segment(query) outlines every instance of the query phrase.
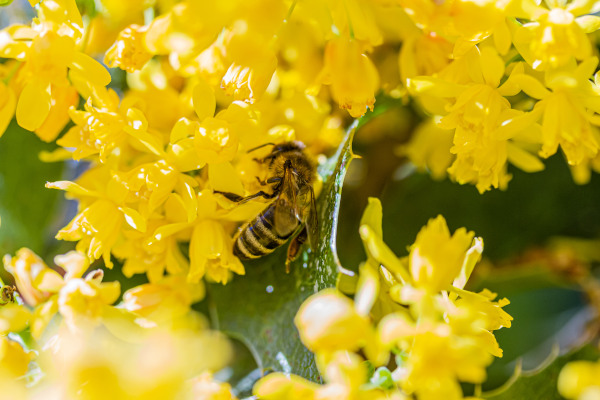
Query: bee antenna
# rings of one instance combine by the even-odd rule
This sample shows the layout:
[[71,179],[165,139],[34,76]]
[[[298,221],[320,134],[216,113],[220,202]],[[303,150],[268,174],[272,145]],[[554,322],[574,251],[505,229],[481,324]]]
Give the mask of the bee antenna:
[[275,146],[275,143],[268,142],[270,143],[265,143],[263,144],[248,150],[247,153],[250,153],[261,148],[268,146]]

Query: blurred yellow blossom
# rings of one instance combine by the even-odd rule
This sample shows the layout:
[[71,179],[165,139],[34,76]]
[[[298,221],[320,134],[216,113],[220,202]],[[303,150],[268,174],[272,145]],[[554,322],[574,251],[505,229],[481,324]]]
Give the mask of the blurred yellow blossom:
[[145,284],[137,286],[127,291],[123,295],[123,305],[125,309],[163,326],[165,322],[172,321],[187,314],[190,310],[191,305],[201,300],[204,296],[205,290],[202,282],[198,283],[187,283],[184,275],[171,275],[158,282]]
[[422,123],[415,131],[409,143],[399,148],[398,153],[407,156],[412,163],[421,171],[429,171],[434,179],[443,179],[447,174],[446,170],[454,160],[451,151],[453,135],[451,131],[440,128],[433,118]]
[[517,28],[514,37],[514,44],[518,51],[533,68],[541,70],[559,67],[567,63],[573,59],[584,60],[592,56],[592,45],[586,33],[590,33],[600,28],[600,20],[598,16],[588,15],[600,10],[597,4],[593,1],[586,0],[582,1],[561,2],[551,1],[546,2],[547,8],[531,0],[524,0],[520,6],[518,16],[531,20]]
[[558,390],[561,395],[567,399],[580,400],[591,400],[600,397],[600,382],[598,378],[600,377],[600,363],[592,361],[572,361],[565,365],[560,372],[558,379]]
[[4,336],[0,336],[0,374],[8,373],[14,377],[19,377],[23,375],[28,371],[29,363],[33,358],[33,354],[25,350],[19,343]]
[[144,37],[147,27],[143,27],[133,24],[120,32],[116,42],[107,50],[104,61],[108,67],[119,67],[129,72],[133,72],[140,69],[149,61],[152,56],[144,47]]
[[18,250],[16,256],[5,255],[3,260],[5,270],[11,274],[15,279],[16,284],[20,294],[26,303],[30,306],[34,307],[48,299],[51,294],[43,291],[38,288],[36,284],[36,280],[40,274],[49,269],[45,263],[34,253],[29,249],[23,248]]
[[325,290],[313,296],[301,306],[295,319],[295,323],[299,330],[303,343],[312,351],[317,353],[332,352],[339,350],[355,351],[366,344],[366,340],[370,327],[367,319],[357,313],[349,299],[333,290]]

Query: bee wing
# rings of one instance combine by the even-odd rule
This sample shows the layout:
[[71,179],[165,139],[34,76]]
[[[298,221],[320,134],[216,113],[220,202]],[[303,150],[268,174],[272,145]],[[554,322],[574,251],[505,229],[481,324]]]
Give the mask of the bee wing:
[[319,233],[318,226],[318,219],[316,206],[316,202],[313,188],[309,187],[310,202],[308,206],[309,207],[308,214],[306,220],[306,227],[308,235],[309,245],[310,243],[311,248],[315,249],[318,242],[318,237]]
[[297,195],[297,185],[291,169],[287,168],[284,173],[281,183],[281,188],[280,193],[275,202],[274,219],[275,230],[279,236],[286,237],[295,230],[302,219],[301,216],[301,210],[298,206]]

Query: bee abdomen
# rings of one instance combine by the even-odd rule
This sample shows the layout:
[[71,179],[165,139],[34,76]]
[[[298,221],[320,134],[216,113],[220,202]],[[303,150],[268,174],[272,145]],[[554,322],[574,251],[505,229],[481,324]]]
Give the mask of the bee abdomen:
[[241,259],[254,259],[271,253],[278,247],[285,243],[289,237],[280,237],[273,228],[273,207],[269,207],[253,220],[243,227],[234,244],[234,254]]

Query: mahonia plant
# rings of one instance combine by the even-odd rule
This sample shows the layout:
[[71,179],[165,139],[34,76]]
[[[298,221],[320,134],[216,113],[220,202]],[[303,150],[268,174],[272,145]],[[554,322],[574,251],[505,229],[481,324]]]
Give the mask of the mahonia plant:
[[[433,176],[475,186],[479,192],[508,188],[508,163],[529,173],[544,169],[544,160],[561,150],[577,183],[586,183],[593,171],[600,171],[600,77],[594,48],[600,23],[597,1],[473,0],[234,0],[208,1],[138,0],[124,1],[28,0],[36,15],[27,24],[11,24],[0,31],[0,137],[12,120],[46,142],[57,142],[58,150],[40,155],[47,163],[67,160],[87,165],[79,176],[46,184],[78,202],[76,215],[56,234],[57,239],[75,242],[75,250],[55,257],[56,269],[26,248],[4,259],[5,269],[14,277],[18,295],[4,285],[0,317],[0,388],[12,398],[234,398],[230,387],[212,376],[231,361],[232,345],[190,306],[204,298],[204,280],[224,284],[245,274],[244,264],[233,254],[233,232],[267,206],[262,200],[238,205],[215,191],[244,196],[260,191],[268,170],[252,160],[268,151],[247,152],[264,144],[299,140],[313,159],[323,161],[338,146],[352,120],[377,109],[378,95],[413,102],[425,116],[399,153]],[[325,382],[322,386],[293,375],[274,373],[261,379],[253,391],[262,399],[336,399],[462,399],[461,382],[480,384],[486,379],[485,367],[503,354],[492,332],[510,325],[511,318],[502,308],[509,302],[486,290],[476,293],[464,288],[482,251],[482,240],[462,228],[451,235],[443,217],[436,217],[419,233],[406,258],[397,258],[382,240],[380,203],[371,199],[359,231],[368,256],[360,271],[355,290],[347,294],[330,288],[307,299],[294,320],[306,347],[312,351]],[[103,269],[90,269],[98,259],[107,268],[119,267],[127,278],[143,273],[149,282],[122,292],[119,282],[103,282]],[[579,396],[569,376],[585,367],[572,367],[563,374],[561,390],[570,399]],[[27,330],[28,340],[14,334]]]

